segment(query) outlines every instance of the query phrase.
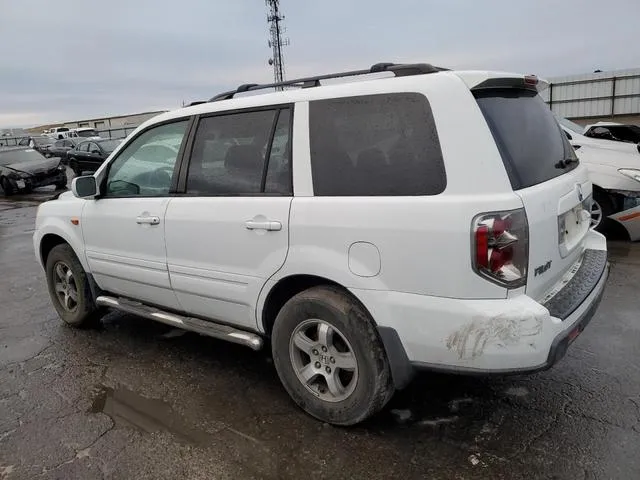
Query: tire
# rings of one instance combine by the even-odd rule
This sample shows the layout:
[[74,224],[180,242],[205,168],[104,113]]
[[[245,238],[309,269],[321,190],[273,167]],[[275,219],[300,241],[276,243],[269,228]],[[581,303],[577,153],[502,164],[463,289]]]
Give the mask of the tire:
[[594,188],[592,210],[592,228],[601,233],[605,232],[611,225],[611,220],[607,218],[609,216],[614,213],[614,204],[612,198],[605,192],[601,190],[595,190]]
[[67,244],[61,244],[54,247],[49,254],[46,263],[46,274],[48,289],[53,305],[61,319],[70,326],[78,328],[85,328],[97,325],[102,315],[102,310],[96,306],[87,276],[72,248]]
[[72,159],[69,160],[69,166],[73,172],[75,178],[76,177],[81,176],[82,172],[76,160],[72,158]]
[[0,185],[2,186],[3,192],[5,196],[10,196],[14,194],[15,192],[8,179],[4,177],[0,179]]
[[[304,291],[291,298],[282,308],[276,318],[272,334],[272,349],[274,364],[283,385],[296,404],[311,415],[324,422],[344,426],[357,424],[382,409],[394,393],[394,389],[388,360],[380,338],[372,320],[361,304],[338,288],[327,286],[319,286]],[[328,379],[332,379],[333,390],[330,386]],[[321,335],[321,331],[327,333],[325,338]],[[303,377],[309,380],[304,384]]]

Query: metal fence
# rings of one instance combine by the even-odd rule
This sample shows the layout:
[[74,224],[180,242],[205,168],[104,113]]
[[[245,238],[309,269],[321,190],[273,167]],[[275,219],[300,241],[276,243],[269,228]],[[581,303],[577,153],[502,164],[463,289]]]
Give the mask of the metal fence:
[[[138,127],[136,126],[129,126],[125,127],[108,129],[104,129],[97,130],[99,136],[103,138],[112,139],[121,139],[125,138]],[[14,137],[13,136],[9,137],[0,137],[0,147],[13,147],[18,146],[19,142],[26,136],[22,136]],[[37,134],[33,134],[30,136],[37,136]]]

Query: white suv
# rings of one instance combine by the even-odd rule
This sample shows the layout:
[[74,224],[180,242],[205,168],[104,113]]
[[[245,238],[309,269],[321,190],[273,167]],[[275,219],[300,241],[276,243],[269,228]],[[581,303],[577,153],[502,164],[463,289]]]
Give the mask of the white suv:
[[[137,128],[93,176],[74,178],[72,191],[39,207],[34,238],[36,255],[45,269],[52,302],[65,323],[79,327],[93,323],[108,307],[258,349],[268,343],[283,386],[299,406],[322,421],[343,425],[356,424],[382,408],[396,390],[406,386],[417,367],[471,373],[529,372],[544,369],[557,362],[594,314],[604,289],[608,270],[605,238],[588,227],[592,185],[560,127],[536,91],[543,85],[536,77],[500,73],[450,71],[428,65],[377,64],[370,69],[291,81],[286,84],[304,87],[259,95],[242,95],[274,85],[245,85],[203,103],[156,117]],[[170,157],[140,155],[146,146],[160,142],[178,146]],[[389,77],[321,85],[328,78],[363,75],[385,71]]]

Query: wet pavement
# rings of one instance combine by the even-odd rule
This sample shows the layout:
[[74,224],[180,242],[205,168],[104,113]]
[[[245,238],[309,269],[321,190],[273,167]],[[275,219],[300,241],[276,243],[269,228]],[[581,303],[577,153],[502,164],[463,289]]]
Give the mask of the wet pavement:
[[531,376],[480,378],[421,373],[408,390],[398,393],[382,413],[362,425],[350,429],[330,427],[306,416],[293,405],[279,382],[268,354],[173,329],[139,318],[110,313],[99,329],[82,331],[64,327],[49,302],[43,273],[35,261],[31,240],[37,203],[54,192],[39,192],[31,196],[0,201],[0,479],[136,479],[169,478],[212,479],[266,478],[469,479],[640,479],[640,294],[640,244],[611,243],[611,278],[598,314],[555,369]]

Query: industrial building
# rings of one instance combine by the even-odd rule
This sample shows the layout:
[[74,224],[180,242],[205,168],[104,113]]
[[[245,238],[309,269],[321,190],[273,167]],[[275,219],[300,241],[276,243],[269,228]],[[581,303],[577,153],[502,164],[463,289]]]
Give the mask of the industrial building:
[[600,121],[610,121],[640,125],[640,68],[575,75],[548,79],[550,86],[541,94],[554,113],[583,125],[594,123]]
[[43,130],[63,126],[71,129],[87,127],[94,128],[99,131],[115,130],[120,129],[132,129],[132,127],[136,127],[145,121],[159,114],[164,113],[164,111],[151,111],[134,114],[95,118],[79,120],[61,123],[42,125],[27,129],[32,133],[41,133]]

